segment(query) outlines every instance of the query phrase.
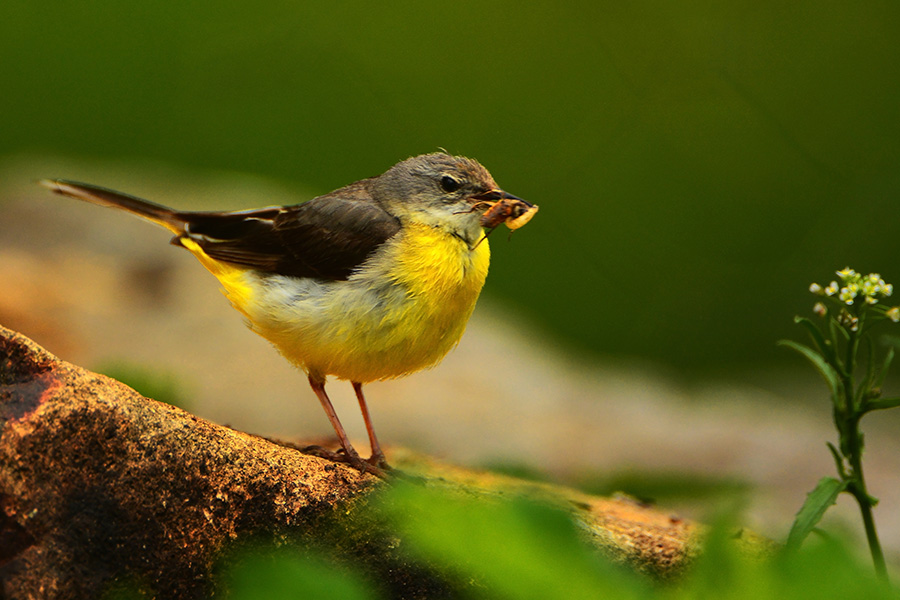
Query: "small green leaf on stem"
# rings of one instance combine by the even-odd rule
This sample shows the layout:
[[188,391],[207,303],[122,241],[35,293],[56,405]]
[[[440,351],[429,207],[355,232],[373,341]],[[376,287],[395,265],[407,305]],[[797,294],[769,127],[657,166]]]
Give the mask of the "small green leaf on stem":
[[797,549],[804,540],[812,531],[821,519],[828,508],[834,504],[838,495],[846,489],[848,482],[829,477],[824,477],[818,483],[815,489],[808,493],[806,500],[796,516],[785,546],[790,549]]
[[[834,318],[830,318],[829,321],[830,332],[835,343],[837,342],[837,335],[839,334],[843,337],[845,342],[850,341],[850,335],[845,326],[841,322]],[[843,315],[847,315],[846,311],[841,314]]]
[[837,471],[842,479],[848,479],[842,456],[836,447],[830,442],[826,442],[827,446],[829,449],[835,461]]
[[825,338],[818,327],[808,318],[799,316],[795,316],[794,321],[806,329],[818,348],[822,355],[833,361],[834,352],[834,348]]
[[791,340],[780,340],[779,345],[793,349],[808,359],[824,378],[829,387],[835,402],[843,402],[843,386],[838,373],[819,353],[805,345],[794,342]]
[[868,401],[863,409],[867,412],[877,410],[881,410],[893,408],[900,406],[900,397],[894,397],[892,398],[885,398],[872,400]]

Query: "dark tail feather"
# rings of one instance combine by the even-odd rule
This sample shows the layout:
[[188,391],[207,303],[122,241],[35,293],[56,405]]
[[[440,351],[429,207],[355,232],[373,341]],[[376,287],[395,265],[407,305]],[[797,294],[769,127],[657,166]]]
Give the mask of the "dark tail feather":
[[63,180],[40,180],[38,183],[58,194],[75,198],[103,206],[122,209],[143,218],[158,224],[177,234],[183,233],[185,221],[177,212],[169,208],[132,196],[93,185]]

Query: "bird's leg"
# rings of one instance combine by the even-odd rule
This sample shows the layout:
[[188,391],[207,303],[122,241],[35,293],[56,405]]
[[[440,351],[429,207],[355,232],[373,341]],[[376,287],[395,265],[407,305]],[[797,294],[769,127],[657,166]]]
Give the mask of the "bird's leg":
[[329,457],[333,460],[343,460],[360,471],[370,473],[382,478],[386,477],[384,471],[376,465],[362,459],[351,444],[331,402],[326,393],[324,386],[325,382],[309,376],[309,383],[320,401],[324,410],[336,433],[345,454],[344,458],[334,453]]
[[362,383],[358,382],[352,382],[355,393],[358,400],[369,438],[372,454],[367,462],[377,467],[389,469],[385,456],[378,442],[370,416],[362,389]]

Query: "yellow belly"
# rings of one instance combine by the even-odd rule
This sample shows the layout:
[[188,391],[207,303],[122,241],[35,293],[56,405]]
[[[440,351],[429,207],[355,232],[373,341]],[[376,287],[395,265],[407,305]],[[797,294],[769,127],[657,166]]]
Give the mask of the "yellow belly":
[[485,239],[473,250],[461,239],[430,226],[412,224],[384,245],[356,272],[346,281],[322,281],[265,274],[211,261],[199,248],[188,247],[221,282],[232,304],[247,317],[251,328],[274,344],[283,355],[315,378],[330,375],[362,383],[401,376],[436,364],[460,339],[485,281],[489,264],[489,247]]

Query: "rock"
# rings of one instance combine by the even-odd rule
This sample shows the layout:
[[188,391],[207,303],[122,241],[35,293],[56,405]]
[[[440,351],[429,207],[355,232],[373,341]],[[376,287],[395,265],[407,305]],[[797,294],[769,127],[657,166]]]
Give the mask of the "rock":
[[[116,581],[138,581],[157,598],[204,598],[217,591],[214,570],[222,551],[237,541],[253,539],[307,543],[326,550],[335,559],[361,568],[393,598],[445,595],[462,585],[437,569],[414,563],[397,552],[396,532],[383,531],[384,523],[366,517],[372,492],[390,484],[290,446],[205,421],[177,408],[148,399],[121,383],[57,359],[24,336],[0,326],[0,596],[4,598],[97,598]],[[688,562],[697,525],[624,498],[597,498],[556,486],[460,468],[396,449],[388,457],[421,484],[460,489],[485,497],[525,495],[565,507],[588,533],[587,538],[615,560],[663,577],[677,572]]]

